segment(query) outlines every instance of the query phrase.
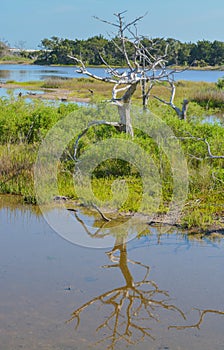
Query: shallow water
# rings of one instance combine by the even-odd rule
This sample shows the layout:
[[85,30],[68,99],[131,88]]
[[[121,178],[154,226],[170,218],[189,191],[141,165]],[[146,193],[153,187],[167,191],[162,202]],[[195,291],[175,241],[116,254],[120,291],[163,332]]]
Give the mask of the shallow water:
[[[148,227],[146,236],[125,243],[125,238],[116,238],[116,251],[111,248],[97,249],[85,248],[71,243],[62,238],[49,227],[36,207],[22,205],[12,197],[0,196],[0,337],[0,350],[31,349],[35,350],[114,349],[167,349],[220,350],[224,348],[224,240],[221,235],[209,236],[200,239],[196,236],[191,237],[181,232],[162,232],[158,229]],[[74,234],[87,234],[84,228],[86,224],[94,230],[99,222],[96,216],[79,210],[74,216]],[[94,238],[100,240],[104,238]]]
[[[44,91],[39,90],[31,91],[21,88],[0,88],[0,98],[11,98],[13,96],[14,98],[18,98],[20,95],[21,93],[21,96],[26,96],[34,94],[39,95],[45,94],[44,93]],[[28,98],[25,99],[28,100]]]
[[[26,103],[35,103],[36,98],[32,98],[32,95],[37,95],[38,99],[39,100],[43,103],[54,106],[59,106],[62,102],[60,99],[48,99],[40,97],[46,92],[42,90],[32,90],[32,91],[21,88],[0,88],[0,98],[2,98],[8,100],[12,98],[12,97],[18,99],[20,98],[20,94],[21,94],[23,101],[24,99]],[[88,106],[88,102],[70,101],[64,101],[63,100],[63,104],[67,104],[71,103],[76,104],[80,106]],[[27,96],[31,95],[30,96],[30,97]]]

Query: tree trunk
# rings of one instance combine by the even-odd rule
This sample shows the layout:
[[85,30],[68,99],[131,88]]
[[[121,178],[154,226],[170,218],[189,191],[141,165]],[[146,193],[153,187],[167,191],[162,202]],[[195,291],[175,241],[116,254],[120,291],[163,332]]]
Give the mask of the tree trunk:
[[187,116],[187,113],[189,101],[186,99],[184,99],[182,105],[182,119],[185,120],[186,120]]
[[134,135],[133,128],[132,128],[130,111],[131,107],[131,100],[132,96],[136,90],[139,81],[138,81],[133,84],[132,83],[121,99],[117,100],[118,112],[120,117],[120,121],[123,126],[123,131],[131,135],[132,138]]
[[122,131],[126,132],[128,134],[132,136],[133,138],[134,134],[131,122],[130,109],[131,103],[129,102],[130,103],[126,103],[119,105],[118,106],[118,111],[120,118],[120,122],[122,125]]

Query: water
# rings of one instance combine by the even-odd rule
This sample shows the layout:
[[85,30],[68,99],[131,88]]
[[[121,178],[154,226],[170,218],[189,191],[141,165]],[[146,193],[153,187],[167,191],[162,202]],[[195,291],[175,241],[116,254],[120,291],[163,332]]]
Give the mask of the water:
[[0,98],[10,98],[11,94],[12,95],[16,98],[18,98],[21,93],[22,95],[22,96],[35,94],[36,95],[40,95],[44,94],[44,91],[39,90],[31,91],[26,89],[20,88],[11,89],[5,88],[0,88]]
[[[13,81],[18,81],[22,82],[29,81],[36,81],[48,79],[53,78],[64,78],[64,79],[80,77],[87,77],[83,75],[76,72],[76,68],[72,66],[66,66],[54,67],[50,66],[28,65],[16,65],[4,64],[0,66],[0,82]],[[178,80],[204,81],[209,82],[215,82],[224,75],[224,71],[189,70],[179,73],[175,74],[175,79]],[[89,68],[90,71],[95,74],[101,76],[106,76],[105,69],[101,68]],[[123,68],[118,70],[123,71]]]
[[[42,90],[33,90],[31,91],[26,89],[20,88],[0,88],[0,98],[9,99],[12,97],[19,99],[21,93],[21,98],[27,103],[35,103],[35,100],[38,100],[45,104],[57,107],[58,106],[62,103],[61,99],[56,99],[52,97],[52,99],[49,99],[45,97],[43,99],[42,95],[46,92]],[[80,106],[87,106],[90,104],[86,102],[77,101],[73,101],[69,100],[70,101],[63,101],[63,104],[67,104],[72,103],[76,104]],[[31,96],[34,95],[36,96]]]
[[214,124],[223,125],[224,125],[224,114],[222,113],[218,113],[214,115],[207,115],[202,118],[202,123]]
[[[122,349],[126,349],[221,350],[224,346],[224,285],[223,281],[224,245],[224,238],[217,234],[213,237],[207,236],[201,239],[189,236],[181,232],[169,232],[161,234],[157,228],[148,228],[148,235],[125,243],[124,239],[117,240],[116,252],[113,248],[103,249],[88,249],[68,242],[55,233],[46,223],[36,207],[21,205],[14,197],[0,196],[0,203],[0,284],[0,333],[2,350],[22,349],[29,350]],[[99,223],[97,215],[78,211],[74,216],[74,234],[81,232],[87,234],[84,229],[85,223],[94,227]],[[104,238],[91,238],[101,240]]]
[[[81,77],[85,76],[76,72],[76,67],[70,66],[64,66],[54,67],[50,66],[30,65],[10,65],[4,64],[0,66],[0,82],[13,81],[25,82],[28,81],[37,81],[49,79],[54,78],[62,78],[66,79],[71,78]],[[90,71],[95,74],[106,75],[105,70],[101,68],[90,68]]]

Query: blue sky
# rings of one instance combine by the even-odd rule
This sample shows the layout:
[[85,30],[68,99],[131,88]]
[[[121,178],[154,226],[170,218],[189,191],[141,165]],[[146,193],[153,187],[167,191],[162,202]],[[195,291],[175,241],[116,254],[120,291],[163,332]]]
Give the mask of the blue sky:
[[52,36],[74,39],[78,38],[85,39],[94,35],[101,34],[107,36],[107,32],[111,33],[113,29],[107,25],[94,19],[93,16],[96,15],[104,19],[113,20],[113,13],[121,12],[127,9],[127,21],[148,12],[147,16],[139,24],[139,33],[153,37],[171,37],[182,41],[193,42],[203,39],[224,41],[224,0],[218,0],[209,1],[203,0],[146,0],[100,0],[2,0],[0,7],[0,40],[7,40],[12,47],[20,41],[25,41],[25,48],[37,48],[43,38],[49,38]]

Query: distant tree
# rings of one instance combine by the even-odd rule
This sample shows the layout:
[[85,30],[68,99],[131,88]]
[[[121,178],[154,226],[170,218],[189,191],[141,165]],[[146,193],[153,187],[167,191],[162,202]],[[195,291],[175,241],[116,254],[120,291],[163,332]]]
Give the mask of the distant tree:
[[20,51],[24,51],[25,50],[26,42],[27,41],[22,40],[18,40],[20,41],[16,42],[14,46],[16,46],[14,47],[20,50]]
[[[83,61],[87,65],[98,65],[102,64],[99,52],[105,57],[107,58],[107,63],[112,66],[113,65],[125,66],[127,64],[124,56],[122,52],[119,48],[120,39],[118,35],[108,40],[101,35],[97,35],[85,40],[76,39],[74,40],[59,38],[54,36],[50,39],[43,39],[41,43],[41,49],[36,62],[34,63],[51,64],[55,63],[62,64],[71,64],[72,62],[64,52],[70,53],[70,55],[81,57]],[[166,56],[167,65],[181,65],[185,66],[193,64],[199,66],[211,65],[211,66],[224,64],[224,42],[214,41],[213,43],[206,40],[199,41],[196,43],[182,43],[178,40],[171,38],[150,38],[142,37],[141,42],[144,47],[149,48],[152,55],[163,56],[168,45]],[[131,60],[134,55],[134,47],[130,42],[126,41],[126,51]]]
[[74,45],[74,41],[72,40],[66,39],[62,39],[55,36],[54,36],[50,38],[52,39],[46,39],[46,38],[41,41],[41,50],[39,55],[38,58],[35,63],[42,64],[67,64],[71,63],[71,61],[68,57],[69,54],[71,54]]
[[190,43],[181,43],[178,52],[178,64],[182,66],[187,66],[192,64],[192,61],[190,55],[191,55],[191,51],[194,46],[194,44]]
[[224,42],[216,41],[214,41],[211,46],[211,52],[210,63],[212,66],[215,65],[224,65]]
[[9,47],[7,43],[3,41],[0,41],[0,57],[2,57],[8,54],[9,54]]
[[168,64],[173,64],[178,65],[179,63],[179,51],[181,46],[181,42],[179,40],[171,39],[173,38],[169,38],[165,41],[169,44],[168,49]]
[[212,52],[211,48],[211,44],[210,42],[206,40],[201,40],[203,41],[198,41],[197,44],[195,44],[193,45],[191,50],[190,57],[191,62],[194,62],[194,65],[199,66],[207,65],[211,63],[210,62]]

